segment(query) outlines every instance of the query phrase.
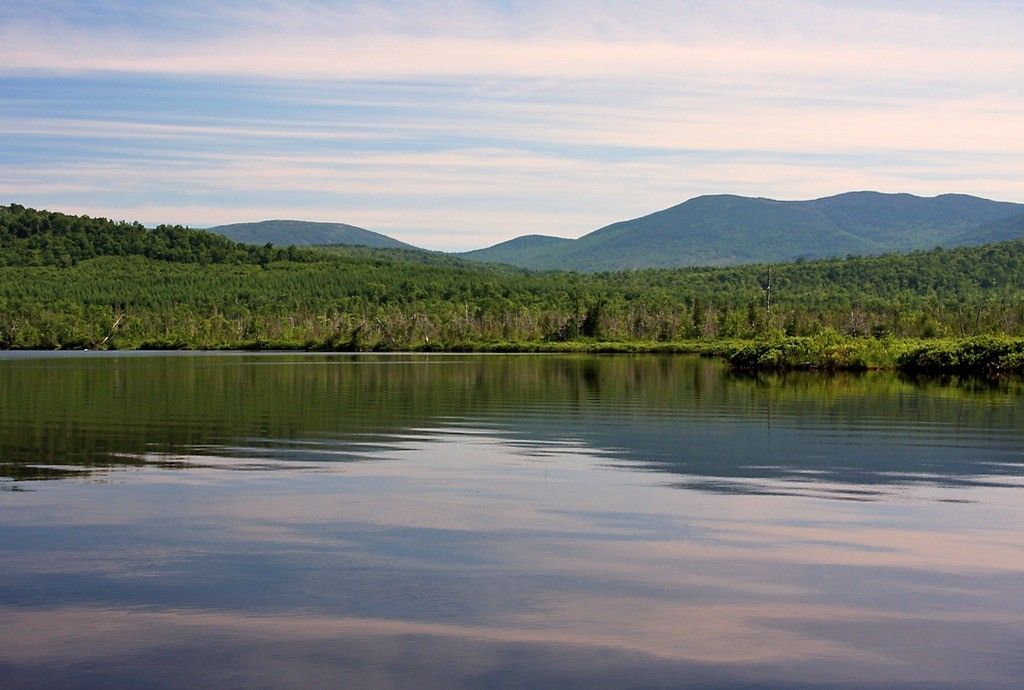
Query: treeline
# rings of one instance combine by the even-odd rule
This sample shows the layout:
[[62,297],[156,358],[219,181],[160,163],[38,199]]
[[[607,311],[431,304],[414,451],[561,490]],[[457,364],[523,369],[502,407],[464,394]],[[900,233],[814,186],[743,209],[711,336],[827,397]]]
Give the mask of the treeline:
[[265,263],[284,260],[298,261],[308,258],[308,254],[294,247],[278,249],[240,244],[218,235],[194,230],[178,225],[161,225],[151,230],[136,222],[113,222],[106,219],[35,210],[14,204],[0,207],[0,266],[70,266],[82,261],[101,256],[140,256],[165,261],[206,264],[241,263]]
[[827,333],[876,339],[962,337],[990,334],[1024,336],[1024,242],[868,258],[798,262],[771,267],[771,309],[766,298],[767,266],[657,270],[598,274],[540,273],[471,263],[432,253],[341,247],[324,250],[246,246],[209,233],[173,226],[147,230],[140,225],[42,212],[15,206],[0,208],[0,348],[101,347],[269,347],[353,350],[437,349],[527,349],[538,344],[586,342],[665,343],[783,336],[807,337]]

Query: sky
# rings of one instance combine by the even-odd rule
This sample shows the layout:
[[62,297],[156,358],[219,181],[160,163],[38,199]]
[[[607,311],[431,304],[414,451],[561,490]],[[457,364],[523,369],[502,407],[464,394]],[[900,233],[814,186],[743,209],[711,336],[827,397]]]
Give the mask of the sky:
[[609,223],[659,210],[698,195],[724,193],[797,200],[862,189],[930,195],[955,192],[1024,203],[1024,1],[717,1],[403,2],[58,0],[0,0],[0,202],[156,224],[179,223],[198,226],[276,218],[346,222],[431,249],[469,250],[528,233],[576,237]]

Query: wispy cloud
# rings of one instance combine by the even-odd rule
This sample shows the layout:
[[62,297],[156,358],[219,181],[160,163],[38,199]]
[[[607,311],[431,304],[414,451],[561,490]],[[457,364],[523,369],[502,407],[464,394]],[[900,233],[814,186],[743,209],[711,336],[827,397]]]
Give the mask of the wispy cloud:
[[666,206],[698,193],[734,192],[796,199],[862,187],[933,194],[953,190],[1024,201],[1019,181],[1024,162],[1024,5],[1004,2],[855,3],[802,0],[790,2],[559,3],[555,4],[467,2],[441,7],[419,3],[230,2],[211,9],[206,3],[0,2],[0,198],[153,222],[174,221],[205,224],[275,215],[353,222],[436,248],[463,248],[529,231],[576,236],[599,225]]
[[183,46],[172,43],[156,44],[121,30],[92,31],[69,27],[53,32],[16,24],[1,33],[5,72],[55,71],[69,73],[96,71],[301,78],[366,79],[485,76],[544,78],[614,78],[670,76],[768,78],[784,75],[805,78],[910,78],[977,79],[982,72],[986,82],[1021,74],[1024,56],[1015,46],[982,44],[970,47],[865,43],[837,44],[812,38],[797,46],[778,40],[750,43],[726,37],[682,44],[664,39],[480,38],[473,36],[414,36],[390,34],[339,36],[324,33],[315,26],[283,35],[279,32],[249,32],[205,39]]

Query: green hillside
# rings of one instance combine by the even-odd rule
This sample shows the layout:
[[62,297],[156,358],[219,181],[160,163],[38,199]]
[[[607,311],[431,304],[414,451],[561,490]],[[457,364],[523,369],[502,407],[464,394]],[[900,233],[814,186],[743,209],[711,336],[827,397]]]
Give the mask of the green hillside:
[[460,257],[485,262],[511,264],[515,265],[542,264],[550,252],[565,248],[572,244],[572,240],[558,237],[539,235],[526,235],[482,249],[456,254]]
[[[882,194],[874,192],[855,192],[809,201],[782,201],[726,195],[703,196],[643,217],[607,226],[575,240],[551,243],[539,252],[533,243],[512,241],[463,255],[474,260],[503,262],[528,268],[597,271],[700,265],[724,265],[854,255],[872,255],[961,244],[968,230],[1023,212],[1024,206],[963,195],[945,195],[927,198],[904,194]],[[1024,236],[1024,231],[1004,234],[1001,240]]]
[[286,347],[348,349],[516,348],[515,343],[571,343],[584,339],[622,343],[669,343],[694,339],[708,341],[782,333],[799,336],[830,332],[861,336],[933,337],[984,334],[1024,335],[1024,241],[869,258],[802,261],[772,267],[772,310],[765,309],[764,265],[634,271],[618,273],[534,273],[420,252],[349,247],[324,250],[252,248],[212,234],[178,227],[149,230],[137,225],[10,207],[0,207],[0,347]]
[[956,237],[952,244],[956,246],[968,246],[1008,241],[1024,237],[1024,212],[1010,217],[999,219],[970,230]]
[[260,245],[268,243],[279,246],[298,245],[354,245],[378,248],[397,248],[414,249],[412,246],[381,234],[347,224],[288,220],[269,220],[257,222],[230,224],[209,228],[208,231],[227,237],[237,242]]
[[1024,204],[1000,202],[962,194],[946,194],[934,197],[921,197],[909,194],[884,194],[876,192],[852,192],[806,202],[794,202],[819,211],[839,227],[866,240],[877,243],[888,251],[914,249],[925,249],[948,245],[964,232],[977,226],[1024,211]]
[[264,263],[285,258],[297,258],[300,253],[293,248],[276,250],[237,243],[219,235],[193,230],[180,226],[161,225],[151,231],[139,223],[115,222],[105,219],[36,210],[14,204],[0,207],[0,265],[7,266],[49,265],[68,266],[80,261],[102,256],[138,256],[166,261],[189,263]]

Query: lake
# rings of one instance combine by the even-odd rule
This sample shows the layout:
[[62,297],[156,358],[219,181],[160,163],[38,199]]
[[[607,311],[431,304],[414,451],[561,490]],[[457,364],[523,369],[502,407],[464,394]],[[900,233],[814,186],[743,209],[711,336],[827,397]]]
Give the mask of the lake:
[[1024,400],[1020,381],[912,380],[889,373],[738,376],[716,361],[687,356],[166,354],[162,353],[6,353],[0,364],[0,688],[256,687],[931,687],[1021,687],[1024,683]]

